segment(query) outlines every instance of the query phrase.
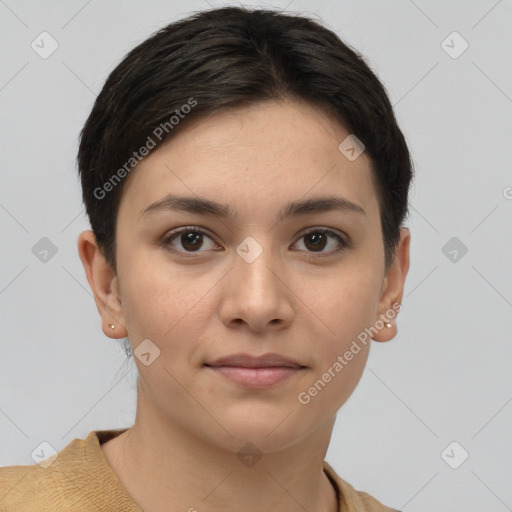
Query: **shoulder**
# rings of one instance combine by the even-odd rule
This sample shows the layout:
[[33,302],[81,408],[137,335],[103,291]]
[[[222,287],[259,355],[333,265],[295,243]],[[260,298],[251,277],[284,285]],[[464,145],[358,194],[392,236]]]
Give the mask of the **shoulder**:
[[58,510],[72,510],[66,490],[69,486],[63,479],[63,474],[57,471],[51,466],[45,469],[36,464],[28,466],[9,466],[0,468],[0,511],[5,512],[28,512]]
[[75,438],[60,451],[36,464],[0,467],[0,512],[96,512],[104,508],[107,501],[111,510],[134,511],[139,512],[116,478],[101,451],[100,443],[122,433],[125,429],[103,431],[91,431],[85,439]]
[[356,490],[351,484],[339,477],[332,467],[328,463],[324,461],[324,470],[337,490],[338,497],[340,501],[339,505],[342,512],[401,512],[396,509],[391,508],[386,506],[366,492]]

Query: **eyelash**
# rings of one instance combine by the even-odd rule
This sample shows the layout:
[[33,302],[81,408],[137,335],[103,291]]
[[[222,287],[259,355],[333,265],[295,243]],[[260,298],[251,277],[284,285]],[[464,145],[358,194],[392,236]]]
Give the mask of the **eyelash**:
[[[182,234],[189,232],[205,235],[213,241],[213,238],[200,228],[196,226],[187,226],[178,229],[165,236],[162,242],[166,247],[170,251],[181,254],[194,255],[198,255],[206,251],[184,251],[173,248],[171,242]],[[336,232],[327,228],[313,228],[301,234],[298,240],[299,240],[308,235],[315,233],[320,233],[330,235],[337,239],[341,246],[340,248],[330,251],[317,253],[309,251],[307,252],[308,256],[313,258],[322,257],[338,253],[349,247],[351,245]]]

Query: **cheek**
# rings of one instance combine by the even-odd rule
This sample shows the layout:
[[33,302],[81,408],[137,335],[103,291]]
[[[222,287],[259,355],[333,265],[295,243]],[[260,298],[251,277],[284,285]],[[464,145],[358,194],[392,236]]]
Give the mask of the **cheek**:
[[379,298],[380,282],[377,275],[366,267],[365,271],[345,273],[339,271],[329,279],[322,279],[316,287],[310,287],[311,282],[302,288],[299,296],[303,304],[301,308],[305,319],[326,341],[332,350],[339,351],[354,338],[374,321],[376,308]]
[[380,285],[377,274],[367,267],[362,271],[333,272],[329,279],[323,277],[318,280],[317,286],[312,286],[313,279],[305,279],[309,285],[301,285],[299,296],[300,311],[295,319],[301,326],[296,330],[305,334],[315,362],[308,378],[303,381],[296,398],[299,405],[299,410],[314,415],[334,414],[353,392],[363,372],[368,356],[371,339],[363,330],[373,323]]
[[[303,411],[314,417],[329,416],[336,413],[347,400],[355,389],[363,373],[369,352],[369,345],[361,345],[354,353],[350,350],[344,351],[333,356],[320,372],[312,376],[311,380],[300,391],[297,395],[297,400]],[[350,353],[349,359],[345,356]]]
[[[187,348],[191,349],[204,331],[204,324],[211,309],[208,292],[212,284],[208,276],[191,275],[192,269],[180,268],[162,260],[162,256],[152,259],[146,255],[143,262],[134,257],[126,261],[123,269],[128,269],[122,282],[122,307],[130,340],[135,347],[144,339],[149,338],[159,347],[162,352],[171,351],[179,357]],[[172,350],[179,347],[181,350]]]

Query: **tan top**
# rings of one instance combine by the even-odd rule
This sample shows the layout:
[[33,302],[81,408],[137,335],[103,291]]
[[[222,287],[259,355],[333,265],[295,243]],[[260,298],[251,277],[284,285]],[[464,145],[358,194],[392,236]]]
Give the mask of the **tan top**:
[[[90,431],[85,440],[76,438],[60,451],[56,459],[46,469],[38,464],[10,466],[0,468],[0,512],[57,512],[61,511],[92,512],[104,511],[115,512],[143,512],[125,489],[105,457],[100,445],[127,430],[127,428],[114,430]],[[339,512],[398,512],[385,506],[366,493],[357,491],[335,473],[328,463],[324,461],[324,470],[336,490],[339,501]]]

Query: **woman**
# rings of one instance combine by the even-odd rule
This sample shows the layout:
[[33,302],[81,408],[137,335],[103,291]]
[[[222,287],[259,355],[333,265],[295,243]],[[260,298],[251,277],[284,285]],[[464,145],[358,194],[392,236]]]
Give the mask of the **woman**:
[[409,262],[410,231],[403,224],[413,172],[409,152],[383,86],[359,55],[330,31],[310,19],[268,11],[229,7],[202,12],[163,28],[130,52],[109,76],[81,133],[78,163],[86,209],[92,229],[79,234],[78,249],[107,337],[128,340],[139,372],[136,423],[129,429],[90,432],[85,440],[76,439],[57,454],[33,466],[13,466],[0,469],[2,510],[217,511],[235,510],[333,512],[393,510],[341,479],[324,460],[337,414],[358,383],[367,360],[371,339],[381,342],[394,338]]

